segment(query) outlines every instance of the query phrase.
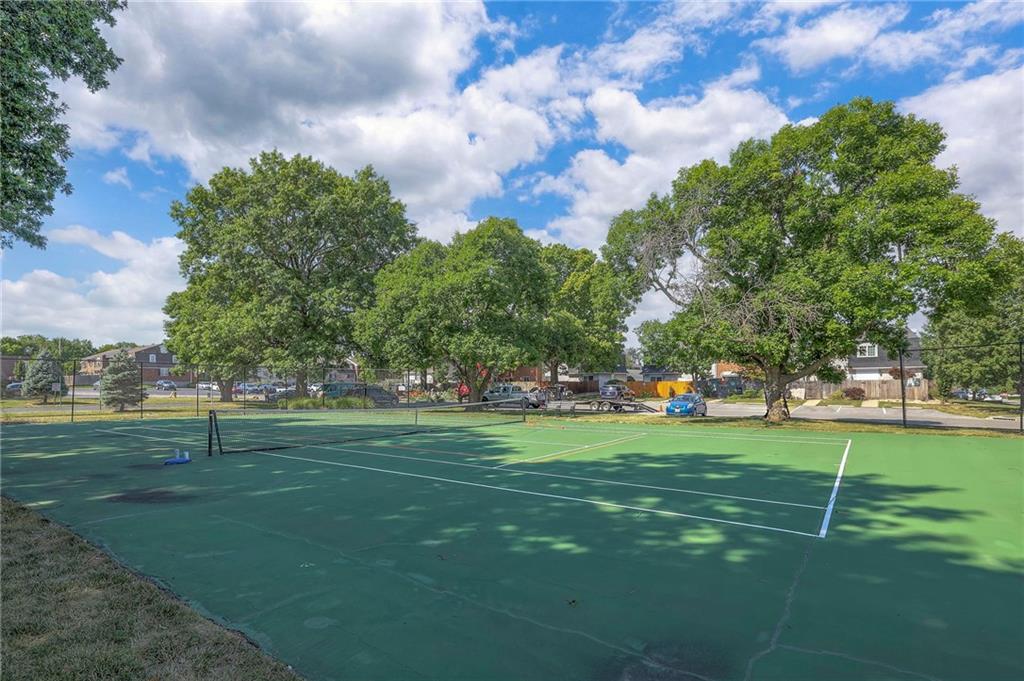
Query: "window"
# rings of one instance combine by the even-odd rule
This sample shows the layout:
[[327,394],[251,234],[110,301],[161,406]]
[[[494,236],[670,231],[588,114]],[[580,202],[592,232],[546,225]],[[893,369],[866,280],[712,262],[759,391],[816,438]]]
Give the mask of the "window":
[[165,377],[170,375],[169,370],[169,368],[164,367],[160,367],[160,376]]
[[167,350],[165,345],[160,345],[159,350],[160,353],[163,354],[167,354]]
[[171,362],[176,364],[178,360],[177,359],[176,355],[171,354]]
[[876,344],[866,343],[862,343],[857,346],[857,358],[876,358],[878,355],[878,347]]
[[148,361],[150,362],[148,363],[156,363],[157,361],[157,356],[158,355],[150,353],[148,357],[149,357]]

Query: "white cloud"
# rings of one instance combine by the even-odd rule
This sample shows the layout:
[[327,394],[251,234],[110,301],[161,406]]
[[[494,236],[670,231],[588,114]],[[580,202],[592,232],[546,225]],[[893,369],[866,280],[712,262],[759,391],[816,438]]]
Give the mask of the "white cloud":
[[783,35],[759,40],[753,43],[766,51],[780,56],[794,72],[803,72],[838,57],[854,57],[877,37],[883,29],[903,20],[908,11],[905,5],[845,6],[828,14],[815,18],[804,26],[792,23]]
[[588,149],[577,153],[566,171],[558,176],[540,176],[534,188],[535,193],[551,192],[568,197],[572,201],[569,213],[550,222],[545,229],[567,243],[595,248],[604,241],[610,220],[622,210],[641,206],[652,192],[665,192],[680,168],[708,158],[725,161],[731,149],[744,139],[769,136],[788,121],[784,113],[762,94],[750,89],[735,89],[712,84],[699,99],[642,104],[634,93],[612,88],[599,88],[587,101],[587,107],[597,121],[598,141],[620,143],[630,152],[623,162],[616,160],[600,149]]
[[969,47],[966,42],[970,36],[981,33],[984,40],[992,33],[1004,30],[1024,20],[1024,4],[980,1],[969,4],[957,10],[941,9],[932,14],[929,27],[919,31],[890,31],[879,35],[863,53],[864,60],[870,65],[895,70],[904,70],[917,63],[926,61],[937,62],[955,62],[968,51],[972,52],[967,58],[968,66],[984,61],[995,63],[1001,50],[991,45]]
[[1000,228],[1024,236],[1024,123],[1024,66],[966,81],[941,84],[900,102],[900,108],[941,124],[948,136],[945,150],[936,161],[942,167],[954,165],[958,167],[962,190],[973,194],[979,199],[984,213],[998,221]]
[[127,175],[127,168],[122,166],[111,170],[103,174],[102,181],[107,184],[113,185],[118,184],[130,189],[132,188],[132,184]]
[[106,235],[78,225],[51,231],[48,235],[51,243],[83,246],[82,259],[93,257],[90,250],[119,262],[119,266],[111,271],[99,269],[81,281],[43,269],[36,269],[15,280],[3,279],[1,283],[3,300],[2,323],[5,334],[39,333],[56,336],[85,337],[97,343],[131,340],[139,342],[154,342],[163,338],[163,315],[161,309],[168,294],[185,286],[178,272],[178,258],[183,248],[180,241],[172,237],[154,239],[148,245],[118,230]]

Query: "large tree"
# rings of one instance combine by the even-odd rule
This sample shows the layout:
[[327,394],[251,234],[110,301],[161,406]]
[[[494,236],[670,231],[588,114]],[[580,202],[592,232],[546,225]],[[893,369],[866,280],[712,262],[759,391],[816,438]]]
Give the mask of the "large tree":
[[375,274],[414,244],[414,227],[406,218],[404,205],[392,196],[388,182],[367,166],[349,178],[309,157],[297,155],[289,159],[274,150],[251,160],[249,170],[226,168],[214,175],[206,186],[193,187],[183,202],[174,202],[170,210],[186,248],[180,259],[182,273],[189,283],[185,291],[171,296],[165,309],[170,319],[167,328],[171,346],[187,363],[233,364],[249,358],[296,373],[299,393],[305,392],[308,368],[348,356],[353,349],[352,312],[372,302]]
[[834,379],[836,362],[850,354],[859,341],[871,340],[892,348],[903,342],[906,318],[921,308],[942,312],[956,301],[975,306],[989,293],[992,279],[984,258],[993,240],[994,223],[980,215],[976,201],[955,191],[958,185],[957,170],[934,167],[945,136],[939,126],[896,111],[894,104],[862,98],[831,109],[812,125],[783,127],[769,140],[750,140],[737,146],[724,166],[709,160],[680,171],[668,196],[653,197],[644,209],[625,212],[614,220],[604,254],[622,272],[635,278],[639,289],[657,288],[674,301],[718,358],[756,367],[765,373],[767,418],[787,417],[781,399],[787,383],[812,374]]
[[52,213],[52,203],[57,190],[69,195],[73,187],[66,181],[65,163],[71,155],[68,126],[60,121],[67,107],[48,86],[53,79],[65,81],[75,75],[81,77],[91,92],[107,87],[107,74],[117,68],[122,61],[109,48],[99,31],[98,24],[115,25],[114,11],[126,6],[123,0],[65,1],[47,2],[0,2],[0,167],[0,248],[10,248],[15,240],[22,240],[33,246],[44,247],[47,240],[39,233],[43,219]]
[[600,261],[594,253],[586,249],[574,249],[562,244],[552,244],[543,247],[540,255],[546,274],[546,283],[549,288],[548,305],[544,316],[540,344],[541,359],[548,368],[552,383],[557,383],[558,368],[562,363],[580,365],[586,368],[612,368],[621,357],[626,317],[632,309],[632,303],[619,278],[608,264]]
[[959,305],[932,317],[924,329],[922,358],[926,365],[928,377],[936,381],[941,398],[945,399],[953,388],[986,389],[1012,392],[1021,390],[1019,343],[1024,342],[1024,241],[1007,232],[997,236],[997,244],[990,256],[997,287],[988,307],[982,310],[972,309]]
[[697,382],[708,379],[711,373],[711,367],[715,360],[714,351],[703,343],[699,327],[693,324],[694,319],[680,314],[667,321],[649,320],[642,323],[637,330],[644,363],[689,373],[693,381]]
[[382,270],[377,278],[379,294],[373,308],[357,316],[358,336],[367,346],[375,348],[393,363],[436,361],[450,365],[463,383],[470,389],[470,401],[477,401],[494,375],[537,358],[542,334],[541,318],[547,302],[546,272],[540,261],[540,244],[524,235],[514,220],[491,217],[464,234],[457,234],[448,246],[426,241]]

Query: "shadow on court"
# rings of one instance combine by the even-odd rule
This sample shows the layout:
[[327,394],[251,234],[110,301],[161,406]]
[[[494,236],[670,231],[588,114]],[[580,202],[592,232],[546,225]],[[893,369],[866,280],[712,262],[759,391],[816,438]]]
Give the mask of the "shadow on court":
[[[817,529],[821,509],[780,510],[760,500],[785,499],[824,505],[833,484],[838,453],[772,439],[642,438],[561,458],[496,470],[380,456],[389,449],[362,443],[281,450],[278,456],[256,453],[196,458],[189,466],[155,467],[171,447],[204,445],[203,424],[185,419],[160,430],[113,434],[103,426],[26,426],[4,432],[3,492],[68,526],[226,625],[240,629],[311,679],[716,679],[1011,679],[1024,674],[1020,642],[1024,640],[1019,441],[987,439],[924,437],[857,435],[827,540],[752,527]],[[453,461],[496,464],[531,453],[509,433],[476,428],[468,446],[453,447]],[[311,428],[317,421],[301,417],[279,423]],[[712,492],[719,497],[658,489],[654,486]],[[627,508],[672,509],[678,516]],[[444,456],[393,448],[390,453]],[[962,447],[970,447],[970,465],[964,465]],[[551,440],[575,438],[552,431]],[[741,518],[742,526],[717,521]]]

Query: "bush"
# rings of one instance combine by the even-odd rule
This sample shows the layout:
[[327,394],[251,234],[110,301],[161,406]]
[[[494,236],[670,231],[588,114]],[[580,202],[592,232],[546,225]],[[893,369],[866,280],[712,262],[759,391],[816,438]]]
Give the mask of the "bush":
[[842,395],[845,399],[861,401],[865,400],[865,392],[863,388],[857,387],[849,387],[842,390]]
[[763,397],[763,391],[759,389],[753,388],[743,389],[742,396],[745,398],[754,398]]
[[278,400],[279,409],[299,410],[318,409],[342,409],[371,408],[375,406],[372,400],[356,397],[325,398],[294,398]]

